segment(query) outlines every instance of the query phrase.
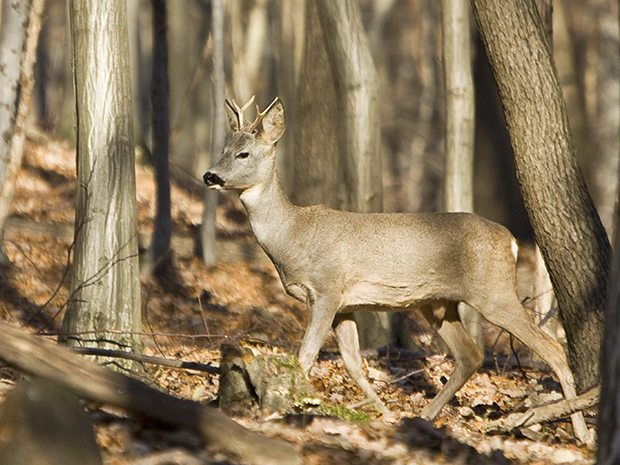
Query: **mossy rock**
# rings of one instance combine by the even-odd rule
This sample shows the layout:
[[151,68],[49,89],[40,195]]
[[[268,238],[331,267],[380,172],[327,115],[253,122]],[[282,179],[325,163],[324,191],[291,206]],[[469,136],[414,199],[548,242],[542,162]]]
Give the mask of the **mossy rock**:
[[296,357],[290,354],[258,354],[250,348],[234,344],[226,344],[221,347],[222,358],[219,396],[221,408],[234,411],[245,411],[257,409],[263,409],[273,413],[285,414],[296,413],[319,413],[321,403],[318,395],[304,374]]

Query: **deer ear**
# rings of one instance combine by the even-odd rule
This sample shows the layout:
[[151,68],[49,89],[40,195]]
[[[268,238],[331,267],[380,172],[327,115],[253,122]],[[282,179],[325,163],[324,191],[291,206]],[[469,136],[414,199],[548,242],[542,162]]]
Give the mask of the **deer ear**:
[[225,101],[225,107],[228,121],[229,125],[233,132],[236,132],[240,130],[240,120],[238,112],[227,98]]
[[261,127],[259,130],[259,134],[262,139],[271,144],[273,144],[280,139],[286,128],[284,107],[280,99],[277,97],[267,109],[261,123]]

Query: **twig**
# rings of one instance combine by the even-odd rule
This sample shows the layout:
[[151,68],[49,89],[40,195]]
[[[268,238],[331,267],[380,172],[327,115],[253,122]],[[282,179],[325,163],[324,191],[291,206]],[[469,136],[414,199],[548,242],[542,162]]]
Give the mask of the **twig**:
[[568,416],[578,411],[589,408],[595,405],[599,402],[600,394],[600,386],[596,386],[578,397],[567,399],[541,406],[534,407],[523,413],[517,413],[511,414],[504,418],[490,422],[484,427],[484,432],[509,432],[516,428],[523,427],[527,427],[545,421],[551,421]]
[[430,370],[436,367],[444,364],[450,361],[447,357],[443,360],[438,362],[430,366],[424,368],[411,371],[404,375],[400,377],[390,381],[385,384],[393,384],[419,373]]
[[[146,324],[151,332],[152,332],[152,327],[149,320],[148,315],[148,307],[150,300],[150,292],[148,292],[144,303],[144,319]],[[156,338],[157,337],[151,336],[151,338],[155,346],[161,355],[164,356],[164,353]]]
[[529,379],[525,371],[521,365],[519,357],[517,351],[514,346],[514,339],[511,333],[510,338],[510,347],[513,354],[515,358],[518,368],[525,380]]
[[151,336],[178,338],[188,338],[192,339],[201,338],[229,338],[225,335],[195,334],[193,335],[189,334],[167,333],[131,331],[127,331],[111,329],[102,329],[100,330],[93,330],[78,332],[51,332],[38,334],[41,336],[55,337],[60,336],[78,336],[103,333],[108,334],[117,334],[136,335],[153,337]]
[[175,368],[192,370],[204,372],[212,374],[220,374],[220,368],[209,364],[203,364],[195,362],[188,362],[184,361],[167,359],[123,351],[112,350],[86,347],[74,347],[71,349],[82,355],[100,356],[114,358],[121,358],[134,361]]
[[370,404],[374,402],[372,399],[366,399],[359,402],[352,404],[349,405],[345,408],[352,410],[359,408],[366,405]]

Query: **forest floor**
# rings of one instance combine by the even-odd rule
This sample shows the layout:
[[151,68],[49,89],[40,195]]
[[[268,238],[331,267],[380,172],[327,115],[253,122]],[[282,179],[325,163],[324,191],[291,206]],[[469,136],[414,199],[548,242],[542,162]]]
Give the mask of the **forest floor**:
[[[395,353],[370,357],[366,368],[376,390],[392,412],[392,418],[382,418],[369,404],[355,408],[371,417],[366,423],[353,423],[330,417],[316,418],[304,427],[259,410],[233,415],[233,419],[247,428],[294,443],[308,464],[379,464],[466,463],[593,464],[596,449],[578,443],[573,437],[569,420],[539,425],[523,434],[486,435],[481,431],[490,420],[527,406],[532,393],[547,394],[549,399],[560,397],[554,376],[524,350],[519,350],[520,370],[513,354],[510,337],[485,324],[486,363],[445,408],[433,425],[412,421],[445,381],[452,369],[451,359],[444,357],[424,320],[412,312],[405,320],[417,345],[423,350],[423,357],[401,356]],[[142,278],[143,338],[145,353],[160,357],[218,365],[220,343],[236,341],[284,353],[294,352],[300,345],[308,315],[304,306],[285,294],[273,266],[257,251],[254,260],[241,261],[232,253],[216,267],[206,268],[193,252],[201,222],[203,189],[200,183],[172,183],[174,265],[164,279]],[[76,191],[75,152],[59,143],[30,142],[20,175],[12,212],[5,236],[12,265],[0,269],[0,319],[55,341],[69,296],[70,273],[69,269]],[[151,429],[121,411],[107,411],[107,415],[95,415],[104,407],[88,405],[105,465],[213,463],[187,437]],[[365,398],[345,372],[332,335],[309,377],[324,402],[339,406],[359,405]],[[205,403],[216,402],[219,376],[150,365],[149,372],[153,382],[172,395]],[[217,215],[218,239],[242,251],[256,250],[256,244],[236,195],[223,195]],[[155,210],[153,176],[150,168],[137,165],[138,222],[142,240],[152,231]],[[14,370],[3,367],[0,371],[0,397],[4,396],[22,376]],[[527,256],[520,260],[521,276],[526,276],[531,266]],[[596,411],[585,412],[590,428],[594,428]],[[391,381],[413,371],[418,372],[397,382]]]

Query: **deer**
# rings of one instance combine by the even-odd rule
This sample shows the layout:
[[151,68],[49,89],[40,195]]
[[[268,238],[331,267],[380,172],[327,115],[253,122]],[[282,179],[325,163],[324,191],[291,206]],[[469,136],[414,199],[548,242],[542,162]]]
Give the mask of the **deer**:
[[[253,101],[254,96],[240,108],[235,101],[225,100],[227,119],[233,133],[219,161],[203,175],[203,180],[208,188],[235,191],[244,207],[256,239],[275,266],[286,293],[308,306],[309,314],[308,324],[297,356],[304,373],[308,375],[330,330],[334,331],[344,364],[351,378],[383,414],[389,412],[364,375],[357,328],[352,315],[359,310],[395,312],[418,309],[444,342],[453,356],[454,368],[449,379],[422,411],[422,418],[434,420],[455,394],[482,365],[483,355],[466,331],[457,311],[457,304],[463,302],[474,308],[490,322],[511,334],[531,349],[555,372],[567,399],[576,397],[576,387],[563,347],[539,328],[529,317],[516,293],[516,265],[518,246],[514,237],[505,227],[472,213],[358,213],[331,209],[322,205],[303,207],[292,204],[284,193],[276,165],[276,146],[286,127],[283,102],[277,97],[262,113],[256,106],[257,115],[253,122],[246,121],[244,114]],[[571,415],[575,433],[581,439],[590,437],[582,413],[578,412]]]

